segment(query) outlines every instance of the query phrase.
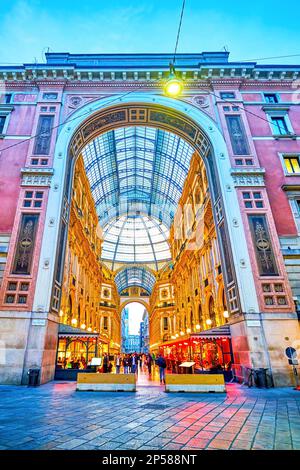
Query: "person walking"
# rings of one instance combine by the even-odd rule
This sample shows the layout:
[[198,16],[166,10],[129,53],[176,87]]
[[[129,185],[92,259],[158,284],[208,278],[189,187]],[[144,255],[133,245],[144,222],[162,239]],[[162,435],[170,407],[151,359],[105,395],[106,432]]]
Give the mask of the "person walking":
[[118,353],[115,360],[116,369],[116,373],[118,374],[120,373],[121,361],[122,363],[121,355]]
[[137,357],[135,353],[133,355],[132,353],[131,362],[131,373],[135,373],[137,368]]
[[123,360],[123,362],[124,374],[128,374],[128,370],[129,364],[128,356],[126,355],[124,355]]
[[158,356],[158,357],[155,362],[159,367],[160,384],[166,384],[165,379],[166,365],[166,361],[162,354],[160,353]]
[[148,353],[146,360],[149,376],[151,376],[152,366],[153,361],[152,357],[150,353]]
[[106,353],[104,353],[103,364],[103,372],[106,373],[108,372],[109,360],[108,354]]

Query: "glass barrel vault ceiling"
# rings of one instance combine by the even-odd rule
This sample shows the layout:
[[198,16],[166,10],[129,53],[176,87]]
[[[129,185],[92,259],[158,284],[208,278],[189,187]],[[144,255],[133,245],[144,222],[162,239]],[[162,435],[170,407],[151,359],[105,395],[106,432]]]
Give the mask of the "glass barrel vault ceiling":
[[144,268],[138,267],[129,267],[131,268],[126,268],[117,273],[115,280],[119,294],[125,289],[132,286],[138,286],[144,288],[150,295],[156,280],[155,276],[148,270]]
[[169,132],[149,127],[134,126],[113,130],[99,136],[86,146],[82,153],[87,175],[104,235],[102,258],[111,269],[117,269],[120,264],[151,264],[152,269],[159,269],[161,262],[171,259],[168,244],[168,230],[172,222],[189,168],[191,157],[194,151],[190,145],[178,136]]
[[114,271],[116,262],[131,263],[137,264],[139,263],[151,265],[154,269],[159,270],[159,262],[168,260],[171,258],[168,240],[169,234],[168,228],[153,217],[141,214],[142,215],[123,215],[111,220],[104,228],[103,233],[104,237],[104,241],[102,249],[102,259],[113,262],[111,267]]

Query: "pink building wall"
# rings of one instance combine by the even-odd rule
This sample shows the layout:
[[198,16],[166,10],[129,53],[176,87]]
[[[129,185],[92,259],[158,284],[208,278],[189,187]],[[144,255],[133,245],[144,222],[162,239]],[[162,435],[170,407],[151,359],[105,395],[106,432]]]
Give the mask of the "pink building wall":
[[[297,177],[285,176],[279,156],[280,152],[291,153],[300,151],[300,142],[290,139],[274,140],[266,115],[262,108],[264,105],[262,93],[270,90],[262,83],[257,83],[255,92],[245,85],[241,86],[237,80],[232,80],[231,84],[215,84],[213,95],[206,95],[208,105],[202,110],[210,115],[221,127],[226,141],[233,168],[245,169],[266,168],[264,198],[267,202],[265,212],[267,216],[282,279],[286,284],[288,303],[284,310],[293,310],[290,288],[286,277],[284,263],[280,250],[278,236],[289,236],[297,234],[295,222],[288,199],[282,189],[282,185],[299,181]],[[5,151],[5,157],[0,158],[0,186],[2,206],[0,213],[0,233],[12,235],[6,270],[7,279],[11,278],[10,272],[21,212],[22,214],[21,201],[24,190],[20,188],[20,170],[25,166],[29,168],[40,168],[41,164],[33,167],[31,161],[33,156],[34,138],[23,143],[12,137],[22,137],[27,138],[36,134],[38,121],[40,114],[54,114],[54,127],[47,164],[43,168],[51,168],[59,124],[72,114],[74,110],[88,102],[107,96],[112,89],[93,85],[65,83],[44,83],[40,81],[33,91],[20,85],[18,89],[14,86],[10,91],[9,87],[6,92],[14,92],[14,109],[11,114],[6,134],[13,138],[0,141],[0,149],[18,143],[15,147]],[[252,166],[237,166],[225,118],[226,114],[241,115],[251,153],[246,157],[252,159]],[[39,248],[47,204],[43,204],[36,243],[34,263],[31,278],[31,288],[27,307],[30,307],[34,288],[34,279],[39,258]],[[290,105],[289,116],[295,133],[300,133],[300,108]],[[243,203],[240,197],[240,206],[243,217],[254,268],[256,263]],[[235,100],[224,101],[218,98],[220,91],[235,91]],[[292,103],[292,94],[280,94],[281,87],[277,86],[277,91],[283,102]],[[42,98],[44,93],[57,93],[57,99],[48,101]],[[257,288],[261,299],[261,280],[256,276]],[[3,282],[1,298],[3,303],[5,295],[5,286]],[[114,92],[123,92],[123,86],[115,87]],[[79,105],[74,103],[74,96],[79,100]],[[230,111],[224,111],[224,106],[230,106]],[[247,102],[258,103],[254,105],[247,105]],[[256,138],[269,138],[269,140],[260,140]],[[290,90],[284,85],[284,91]],[[46,105],[47,111],[42,111]],[[45,199],[48,190],[45,189]],[[203,95],[207,90],[202,89]],[[234,112],[233,106],[238,107]]]

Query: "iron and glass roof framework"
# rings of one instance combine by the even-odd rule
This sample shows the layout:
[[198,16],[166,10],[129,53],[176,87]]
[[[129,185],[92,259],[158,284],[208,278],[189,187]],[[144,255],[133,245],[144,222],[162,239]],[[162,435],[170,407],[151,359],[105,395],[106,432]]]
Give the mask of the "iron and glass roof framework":
[[170,227],[182,190],[189,166],[193,150],[189,144],[179,137],[169,132],[147,127],[127,127],[108,132],[98,137],[85,147],[83,155],[85,165],[100,222],[103,227],[112,218],[124,213],[139,211],[148,215],[156,217]]
[[155,218],[140,214],[142,215],[123,215],[117,218],[112,219],[104,228],[103,234],[104,236],[104,241],[102,249],[102,259],[111,261],[111,270],[116,269],[116,263],[136,263],[149,264],[158,271],[160,262],[168,260],[171,258],[168,240],[169,232],[167,227]]
[[112,271],[118,269],[121,264],[148,265],[156,271],[166,262],[171,259],[170,249],[168,244],[169,230],[174,217],[194,150],[188,143],[173,133],[149,127],[133,126],[117,129],[100,135],[85,147],[82,153],[86,170],[99,219],[104,235],[102,251],[102,259]]
[[119,295],[125,289],[132,286],[136,286],[141,287],[147,291],[149,295],[150,295],[156,280],[155,276],[147,269],[140,267],[129,267],[121,271],[116,275],[115,280]]

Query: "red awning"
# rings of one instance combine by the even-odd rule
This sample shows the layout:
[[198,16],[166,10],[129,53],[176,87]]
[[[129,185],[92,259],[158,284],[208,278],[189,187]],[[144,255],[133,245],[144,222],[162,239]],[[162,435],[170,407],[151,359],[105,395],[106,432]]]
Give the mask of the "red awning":
[[169,346],[176,344],[187,342],[190,340],[195,340],[218,339],[225,339],[223,338],[231,339],[230,327],[229,325],[225,325],[220,327],[207,330],[202,331],[204,332],[195,333],[177,338],[161,344],[160,347]]

